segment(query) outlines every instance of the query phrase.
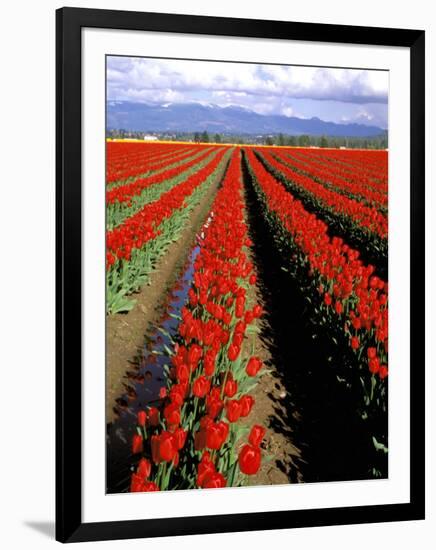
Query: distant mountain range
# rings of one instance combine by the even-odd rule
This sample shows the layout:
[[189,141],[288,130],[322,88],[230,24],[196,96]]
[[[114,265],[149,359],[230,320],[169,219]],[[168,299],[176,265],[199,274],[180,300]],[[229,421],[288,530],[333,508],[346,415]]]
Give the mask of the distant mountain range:
[[202,132],[232,134],[275,134],[282,133],[292,135],[306,134],[316,136],[323,135],[341,137],[371,137],[386,133],[381,127],[353,123],[349,124],[342,124],[327,122],[315,117],[308,119],[278,115],[262,115],[247,109],[237,106],[221,107],[213,104],[187,103],[180,104],[176,103],[152,104],[108,100],[107,105],[107,129],[112,130],[122,129],[131,131],[158,132]]

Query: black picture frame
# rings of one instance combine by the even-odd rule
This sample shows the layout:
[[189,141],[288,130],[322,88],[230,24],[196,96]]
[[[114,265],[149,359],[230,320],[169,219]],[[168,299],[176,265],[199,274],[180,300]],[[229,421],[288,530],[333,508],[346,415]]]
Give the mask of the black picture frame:
[[[150,13],[70,8],[63,8],[56,11],[56,155],[57,203],[56,317],[57,369],[56,392],[56,540],[63,542],[89,541],[302,527],[399,521],[425,519],[424,444],[425,423],[424,381],[424,238],[425,124],[424,120],[425,78],[424,70],[425,32],[418,30],[350,26]],[[406,47],[410,49],[411,70],[410,85],[411,117],[410,150],[411,274],[410,437],[410,503],[241,514],[87,523],[82,523],[81,412],[82,311],[81,146],[81,29],[85,27],[278,39]]]

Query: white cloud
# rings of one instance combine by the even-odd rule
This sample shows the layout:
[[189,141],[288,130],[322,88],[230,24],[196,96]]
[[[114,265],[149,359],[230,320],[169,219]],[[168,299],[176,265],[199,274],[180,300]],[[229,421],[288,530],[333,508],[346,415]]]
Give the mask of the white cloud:
[[144,58],[108,57],[107,82],[108,99],[153,103],[181,103],[194,101],[206,104],[214,103],[222,107],[237,105],[264,115],[277,114],[307,118],[314,116],[336,122],[356,122],[387,127],[388,73],[380,71],[252,64],[179,60],[168,60]]
[[290,116],[295,116],[294,113],[294,109],[293,111],[292,107],[285,107],[286,108],[283,108],[282,112],[285,116],[292,117]]
[[181,92],[205,91],[212,93],[226,93],[273,97],[302,98],[322,100],[332,100],[356,103],[386,103],[388,91],[388,73],[377,71],[286,66],[260,65],[241,63],[233,63],[175,60],[163,60],[143,58],[125,58],[109,57],[108,62],[108,90],[112,93],[117,89],[127,96],[141,90],[170,89]]

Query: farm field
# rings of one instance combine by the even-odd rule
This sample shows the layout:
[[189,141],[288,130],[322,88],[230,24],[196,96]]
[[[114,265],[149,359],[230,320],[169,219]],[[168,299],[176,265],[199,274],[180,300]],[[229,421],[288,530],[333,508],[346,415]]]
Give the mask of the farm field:
[[112,493],[384,478],[388,476],[388,151],[185,143],[107,141],[106,180],[106,347],[107,491]]

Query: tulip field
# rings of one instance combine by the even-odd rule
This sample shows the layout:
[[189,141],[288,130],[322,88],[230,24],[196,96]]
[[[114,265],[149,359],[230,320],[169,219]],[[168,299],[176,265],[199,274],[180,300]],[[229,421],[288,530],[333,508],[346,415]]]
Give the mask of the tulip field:
[[[108,322],[117,329],[133,318],[142,340],[141,349],[132,349],[123,373],[113,383],[115,389],[107,424],[107,491],[113,493],[233,487],[268,483],[387,478],[388,437],[387,428],[388,392],[388,152],[377,150],[351,150],[162,142],[108,141],[106,175],[106,305]],[[164,290],[155,291],[167,268],[173,272]],[[109,344],[116,350],[115,328]],[[284,442],[295,450],[288,458]],[[110,372],[112,354],[108,354],[107,368]]]

